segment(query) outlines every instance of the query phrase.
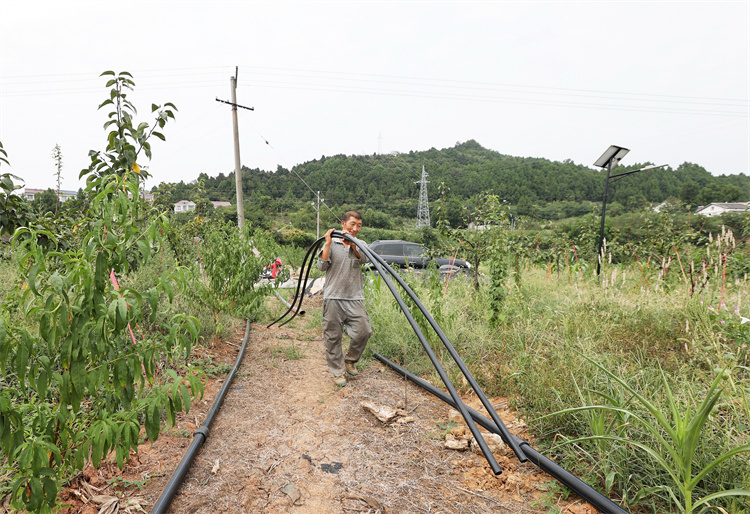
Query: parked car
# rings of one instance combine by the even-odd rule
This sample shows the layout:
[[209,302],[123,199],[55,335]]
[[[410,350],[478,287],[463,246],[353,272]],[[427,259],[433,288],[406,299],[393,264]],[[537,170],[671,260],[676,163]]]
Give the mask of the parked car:
[[378,240],[369,244],[369,248],[374,252],[381,256],[386,263],[395,268],[406,268],[423,269],[428,267],[431,262],[435,261],[441,272],[448,273],[458,271],[469,271],[471,268],[471,264],[465,260],[450,258],[428,258],[426,255],[426,250],[424,246],[417,243],[400,240]]

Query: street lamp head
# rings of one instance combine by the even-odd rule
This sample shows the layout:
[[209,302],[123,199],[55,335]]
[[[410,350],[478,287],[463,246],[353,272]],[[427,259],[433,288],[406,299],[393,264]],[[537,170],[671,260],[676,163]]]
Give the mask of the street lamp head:
[[612,163],[612,167],[615,167],[620,160],[629,152],[629,149],[622,147],[611,145],[593,165],[595,166],[603,168],[607,167],[611,160]]

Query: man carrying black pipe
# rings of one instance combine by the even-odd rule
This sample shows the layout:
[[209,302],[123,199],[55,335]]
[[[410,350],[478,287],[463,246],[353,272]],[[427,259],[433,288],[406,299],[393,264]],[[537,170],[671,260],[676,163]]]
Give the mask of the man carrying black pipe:
[[[364,253],[359,252],[356,245],[343,239],[331,237],[334,229],[329,229],[325,235],[325,243],[318,257],[317,268],[326,272],[323,307],[322,322],[327,364],[337,386],[346,386],[346,373],[355,377],[358,373],[356,366],[372,333],[369,317],[364,304],[364,297],[362,267],[368,260]],[[362,216],[356,211],[346,211],[341,224],[341,232],[356,238],[362,226]],[[344,325],[351,340],[346,356],[343,355],[342,340]]]

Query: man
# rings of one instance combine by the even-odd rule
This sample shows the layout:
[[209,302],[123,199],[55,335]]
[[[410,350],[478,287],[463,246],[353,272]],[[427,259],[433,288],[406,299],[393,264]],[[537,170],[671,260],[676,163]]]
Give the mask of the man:
[[[364,304],[363,280],[361,266],[368,261],[366,256],[358,251],[356,245],[339,238],[332,238],[331,234],[336,229],[331,229],[326,232],[324,245],[319,255],[317,265],[319,269],[326,272],[322,322],[327,364],[337,386],[346,386],[345,372],[354,377],[359,373],[356,366],[372,333],[369,317]],[[362,216],[356,211],[347,211],[341,223],[341,232],[356,238],[362,226]],[[342,347],[342,338],[344,324],[351,341],[345,358]]]

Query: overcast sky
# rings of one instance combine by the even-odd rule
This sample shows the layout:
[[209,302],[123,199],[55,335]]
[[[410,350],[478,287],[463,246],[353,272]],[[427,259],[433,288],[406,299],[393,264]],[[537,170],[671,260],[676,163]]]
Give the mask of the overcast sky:
[[166,142],[154,141],[150,173],[149,188],[162,182],[190,181],[203,172],[213,176],[234,170],[231,108],[215,99],[230,100],[230,78],[239,66],[237,102],[255,111],[239,110],[242,165],[267,170],[287,168],[322,156],[403,152],[445,148],[470,139],[503,154],[566,160],[589,166],[613,143],[631,149],[622,164],[647,163],[677,165],[687,161],[702,165],[714,175],[748,173],[750,157],[750,1],[445,2],[197,1],[75,1],[0,0],[0,137],[11,164],[0,169],[22,177],[29,188],[54,188],[56,171],[51,150],[59,143],[63,156],[63,189],[79,188],[78,172],[88,164],[87,151],[104,149],[106,112],[96,108],[108,96],[102,71],[131,71],[137,86],[131,98],[139,109],[138,121],[151,122],[150,104],[174,103],[178,109],[176,121],[165,128]]

